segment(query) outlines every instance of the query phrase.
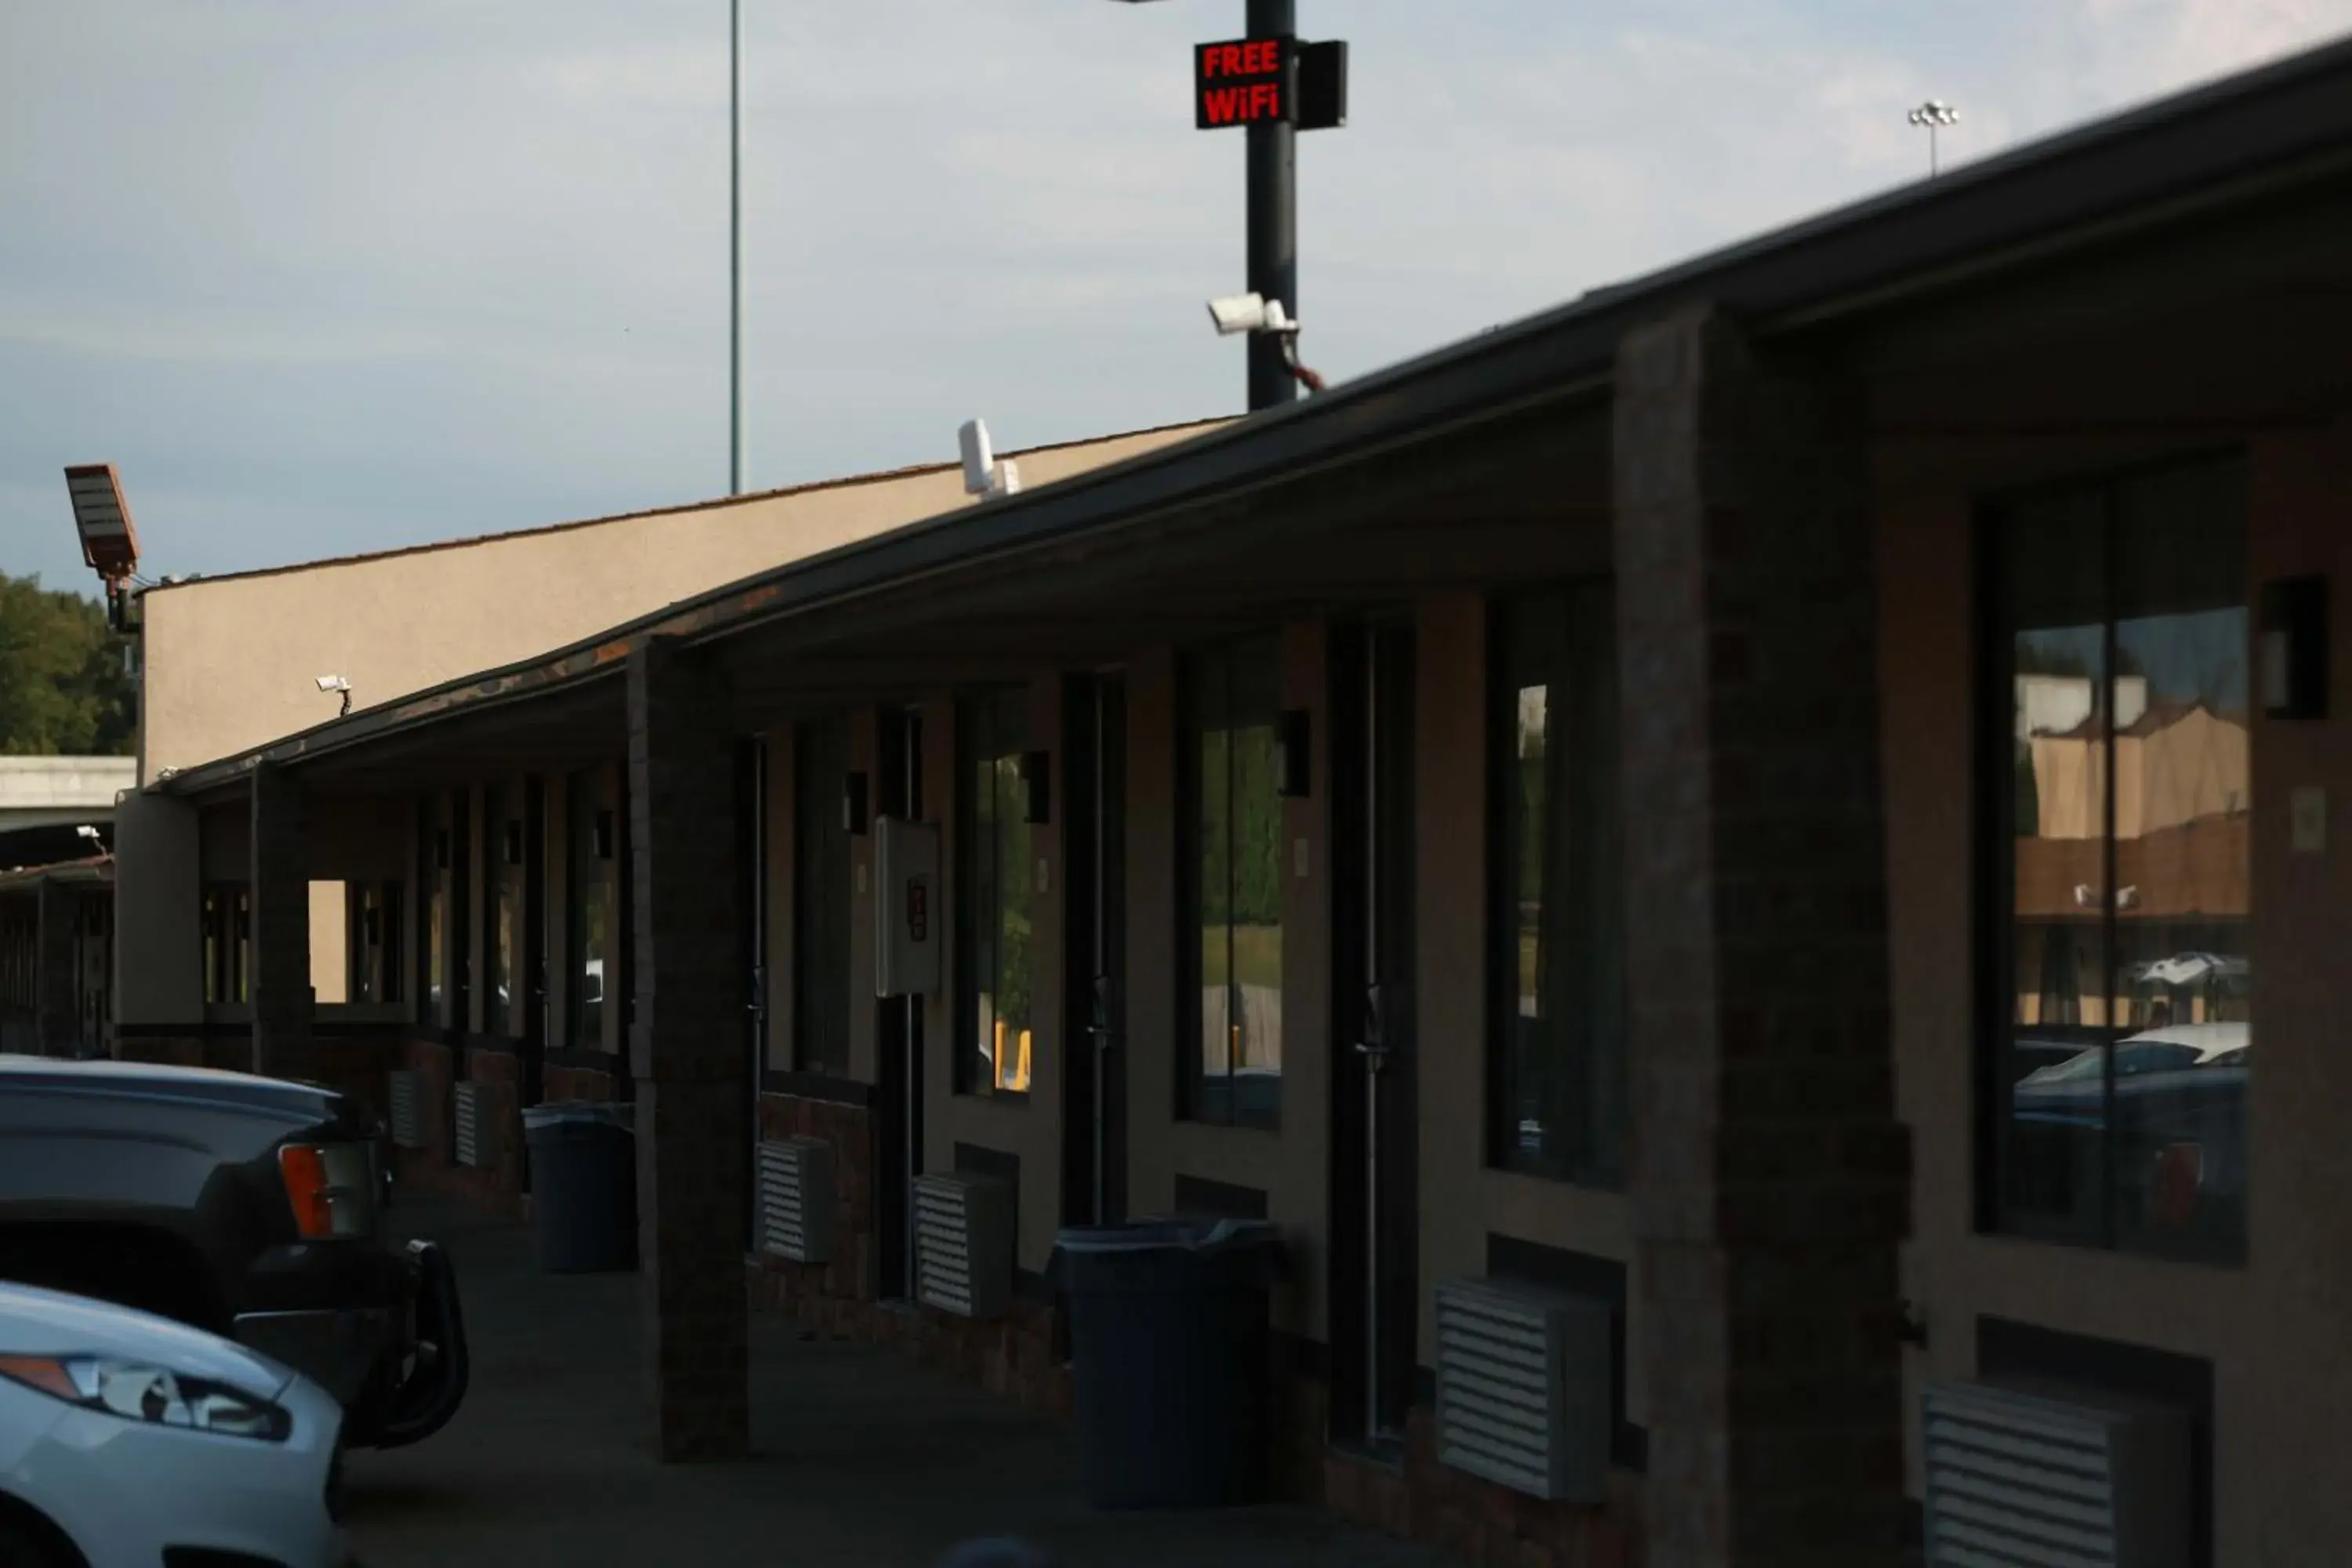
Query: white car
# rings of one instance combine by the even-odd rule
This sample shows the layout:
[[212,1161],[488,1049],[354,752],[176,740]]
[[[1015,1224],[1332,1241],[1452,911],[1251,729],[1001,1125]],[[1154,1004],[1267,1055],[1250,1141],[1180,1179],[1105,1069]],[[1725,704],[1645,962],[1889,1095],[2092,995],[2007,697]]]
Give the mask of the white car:
[[194,1560],[275,1564],[287,1568],[348,1568],[352,1562],[337,1521],[341,1407],[326,1390],[286,1367],[225,1339],[160,1317],[58,1292],[0,1283],[0,1562],[11,1568],[100,1568]]

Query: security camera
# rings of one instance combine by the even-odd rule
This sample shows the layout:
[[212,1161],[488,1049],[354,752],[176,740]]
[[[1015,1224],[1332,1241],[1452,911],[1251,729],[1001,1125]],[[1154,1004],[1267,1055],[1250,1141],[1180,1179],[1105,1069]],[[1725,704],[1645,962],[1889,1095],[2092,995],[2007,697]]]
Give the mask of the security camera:
[[1220,336],[1246,332],[1296,332],[1297,324],[1289,320],[1279,300],[1269,301],[1257,292],[1211,299],[1207,307]]
[[96,826],[85,824],[78,826],[76,831],[79,837],[94,843],[98,842],[101,837]]
[[994,458],[990,435],[983,420],[972,419],[960,427],[959,439],[966,493],[971,495],[1015,494],[1022,489],[1016,462]]
[[347,692],[350,689],[350,684],[347,679],[339,675],[329,674],[316,677],[316,685],[321,692]]

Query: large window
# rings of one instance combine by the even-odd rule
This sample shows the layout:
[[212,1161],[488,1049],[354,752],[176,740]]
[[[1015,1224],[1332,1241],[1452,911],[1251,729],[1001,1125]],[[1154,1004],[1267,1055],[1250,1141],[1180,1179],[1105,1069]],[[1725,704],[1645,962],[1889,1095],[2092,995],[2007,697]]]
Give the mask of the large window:
[[510,791],[492,790],[484,846],[491,898],[488,980],[483,1033],[492,1036],[507,1036],[513,1028],[512,991],[517,983],[521,935],[522,823]]
[[1491,651],[1494,695],[1488,728],[1492,862],[1489,879],[1490,1159],[1501,1167],[1612,1188],[1623,1184],[1628,1121],[1623,923],[1618,802],[1620,751],[1612,585],[1601,580],[1496,604]]
[[603,1049],[606,967],[614,901],[613,851],[614,817],[604,805],[600,777],[594,771],[573,774],[568,784],[567,824],[567,1030],[571,1047],[583,1049]]
[[244,884],[216,883],[205,886],[202,892],[202,921],[205,1001],[209,1005],[246,1005],[249,999],[250,937],[250,889]]
[[845,715],[802,724],[795,735],[793,795],[794,834],[793,1014],[795,1065],[802,1071],[845,1077],[849,1074],[852,998],[849,944],[852,927],[852,837],[845,816],[847,782],[851,768],[850,724]]
[[427,1006],[424,1020],[434,1027],[445,1025],[445,998],[449,993],[450,942],[449,920],[448,828],[436,828],[434,855],[427,870],[426,948],[425,981]]
[[2050,1239],[2220,1260],[2243,1256],[2246,1208],[2245,1102],[2251,1039],[2249,655],[2242,469],[2232,460],[2146,471],[2000,506],[1989,513],[1988,721],[1981,753],[1991,844],[1986,865],[1990,1047],[1982,1101],[1992,1163],[1981,1184],[1994,1226]]
[[965,700],[959,726],[962,760],[958,841],[959,938],[958,998],[963,1049],[957,1056],[958,1089],[981,1095],[1026,1096],[1034,1069],[1034,944],[1032,846],[1020,761],[1026,744],[1029,692],[1017,687]]
[[1279,644],[1265,636],[1203,650],[1186,660],[1183,683],[1180,874],[1182,879],[1178,961],[1187,978],[1180,993],[1187,1016],[1180,1037],[1195,1043],[1182,1052],[1181,1107],[1188,1117],[1213,1123],[1273,1128],[1279,1126],[1283,1062],[1282,1049],[1284,811],[1279,790]]
[[355,881],[345,883],[346,936],[348,950],[347,1000],[356,1004],[397,1004],[401,999],[400,975],[403,949],[401,940],[402,888],[398,882],[363,883]]

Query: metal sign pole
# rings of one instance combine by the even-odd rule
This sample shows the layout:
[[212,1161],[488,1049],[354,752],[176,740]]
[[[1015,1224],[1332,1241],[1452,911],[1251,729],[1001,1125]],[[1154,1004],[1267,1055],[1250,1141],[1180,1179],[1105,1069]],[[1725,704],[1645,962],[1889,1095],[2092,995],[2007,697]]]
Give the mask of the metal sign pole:
[[[1276,119],[1246,126],[1247,288],[1269,301],[1279,300],[1291,321],[1299,319],[1297,292],[1296,129],[1289,112]],[[1286,360],[1283,341],[1275,333],[1252,333],[1247,345],[1248,406],[1252,411],[1287,404],[1297,396],[1298,385]],[[1245,34],[1252,38],[1296,36],[1296,0],[1247,0]]]

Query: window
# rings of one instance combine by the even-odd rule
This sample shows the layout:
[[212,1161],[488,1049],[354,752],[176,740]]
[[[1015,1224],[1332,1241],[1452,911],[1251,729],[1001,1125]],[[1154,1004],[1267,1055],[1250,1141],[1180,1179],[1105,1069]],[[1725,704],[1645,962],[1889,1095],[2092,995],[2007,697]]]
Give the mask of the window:
[[793,1020],[795,1063],[801,1071],[845,1076],[850,1071],[851,990],[849,945],[852,918],[852,837],[845,816],[851,745],[846,716],[802,724],[795,739],[793,799],[794,818]]
[[1495,605],[1493,707],[1489,722],[1490,837],[1490,1161],[1504,1168],[1615,1189],[1624,1183],[1628,1096],[1618,785],[1620,753],[1612,584],[1603,579]]
[[249,1001],[250,924],[250,889],[243,884],[216,883],[206,886],[202,891],[202,920],[205,1001],[209,1005],[242,1005]]
[[1273,1129],[1280,1125],[1282,1046],[1284,815],[1278,765],[1280,663],[1278,640],[1269,635],[1204,650],[1186,660],[1180,769],[1181,905],[1179,964],[1189,978],[1179,992],[1188,1017],[1179,1037],[1197,1042],[1197,1049],[1182,1051],[1181,1104],[1186,1116],[1207,1122]]
[[1985,866],[1990,1037],[1981,1100],[1991,1169],[1979,1173],[1991,1226],[2053,1240],[2216,1260],[2242,1258],[2245,1243],[2247,1079],[2251,1041],[2249,652],[2242,470],[2233,459],[2149,470],[1998,506],[1990,511],[1984,800],[1992,836]]
[[1001,1096],[1026,1096],[1034,1070],[1034,862],[1021,763],[1027,735],[1028,690],[1015,688],[966,700],[959,727],[963,754],[958,839],[960,1035],[967,1047],[958,1054],[958,1088],[964,1092]]
[[429,872],[426,974],[427,1000],[426,1023],[437,1026],[446,1023],[445,1000],[449,992],[450,938],[448,921],[448,872],[441,859],[446,853],[446,837],[438,837],[435,862]]
[[604,979],[614,910],[613,818],[604,805],[600,776],[591,771],[573,774],[568,784],[567,951],[570,956],[566,1013],[569,1041],[574,1049],[604,1049]]
[[488,866],[491,900],[488,982],[483,1032],[494,1036],[506,1036],[512,1028],[511,988],[516,981],[520,936],[520,921],[522,825],[507,792],[493,790],[484,838],[485,858]]
[[401,889],[399,883],[367,884],[347,883],[347,939],[349,957],[348,999],[352,1003],[392,1004],[399,1002]]

